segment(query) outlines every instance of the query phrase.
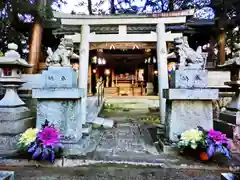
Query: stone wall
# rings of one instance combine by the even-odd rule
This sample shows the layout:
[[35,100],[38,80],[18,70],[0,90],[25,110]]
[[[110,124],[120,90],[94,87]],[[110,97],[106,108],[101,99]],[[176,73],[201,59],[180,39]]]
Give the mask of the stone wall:
[[208,71],[208,86],[211,87],[229,87],[223,84],[225,83],[223,82],[230,81],[230,72],[228,71]]
[[32,117],[36,118],[36,110],[37,100],[32,98],[31,94],[27,95],[28,94],[19,94],[20,98],[24,101],[29,109],[30,109]]
[[[27,106],[30,110],[32,114],[32,116],[36,118],[36,108],[37,100],[32,98],[31,90],[34,88],[41,87],[43,82],[40,78],[40,74],[23,74],[22,76],[22,80],[25,82],[19,90],[19,95],[21,99],[25,102]],[[29,91],[28,93],[26,92]]]

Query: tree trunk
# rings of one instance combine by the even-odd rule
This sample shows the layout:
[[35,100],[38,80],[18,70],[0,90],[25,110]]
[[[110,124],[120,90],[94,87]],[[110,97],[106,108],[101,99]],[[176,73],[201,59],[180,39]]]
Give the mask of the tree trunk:
[[110,10],[111,14],[115,14],[116,13],[115,4],[114,0],[111,0],[110,3]]
[[224,64],[225,62],[225,43],[226,45],[225,38],[226,34],[224,29],[223,28],[220,30],[219,39],[219,62],[220,64]]
[[174,11],[174,0],[169,0],[169,11]]
[[32,29],[32,33],[30,45],[29,59],[28,60],[29,64],[33,65],[31,66],[33,67],[29,68],[26,70],[27,74],[32,74],[36,73],[40,56],[41,46],[42,35],[43,27],[42,22],[38,19],[37,18],[34,24]]
[[90,0],[88,0],[88,10],[90,15],[94,14],[93,13],[92,8],[92,1]]

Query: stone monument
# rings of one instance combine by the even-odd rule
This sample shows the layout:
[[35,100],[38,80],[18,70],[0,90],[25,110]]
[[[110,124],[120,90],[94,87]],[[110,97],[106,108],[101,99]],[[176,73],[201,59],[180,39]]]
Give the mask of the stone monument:
[[180,62],[177,70],[173,74],[170,84],[170,89],[163,89],[163,95],[167,100],[167,106],[166,121],[165,127],[167,139],[173,142],[178,140],[178,135],[187,130],[193,128],[200,126],[208,130],[213,128],[213,113],[212,100],[218,99],[218,90],[214,89],[209,89],[207,86],[208,73],[204,68],[204,59],[200,52],[195,51],[189,47],[186,36],[182,38],[178,39],[177,38],[175,42],[179,51],[180,57]]
[[227,61],[223,65],[219,65],[219,67],[226,68],[230,69],[230,82],[225,82],[225,85],[227,85],[231,87],[233,92],[235,92],[235,94],[230,103],[226,106],[226,110],[225,110],[219,114],[219,120],[215,120],[214,123],[215,129],[219,130],[226,134],[228,138],[229,138],[233,139],[234,145],[238,146],[238,149],[240,149],[240,98],[239,94],[240,80],[239,74],[240,66],[240,42],[239,44],[235,44],[236,53],[234,54],[233,58]]
[[53,123],[63,134],[62,142],[65,144],[65,148],[75,144],[79,144],[82,136],[81,108],[81,99],[84,95],[84,90],[77,87],[77,75],[70,64],[70,58],[72,51],[73,43],[68,43],[70,41],[62,40],[57,50],[53,54],[49,53],[50,56],[47,59],[48,70],[42,72],[41,76],[43,83],[43,88],[36,88],[32,90],[32,97],[37,99],[37,126],[39,129],[46,119],[51,123]]
[[1,154],[10,154],[14,153],[17,149],[16,145],[18,140],[18,135],[24,132],[26,129],[34,126],[33,118],[31,116],[30,110],[26,107],[24,102],[20,99],[17,93],[17,90],[24,82],[21,80],[22,68],[26,68],[31,67],[24,59],[21,59],[20,54],[16,51],[19,47],[15,44],[12,43],[8,45],[8,50],[3,57],[0,57],[0,62],[1,72],[0,83],[6,90],[4,97],[0,100],[0,148]]

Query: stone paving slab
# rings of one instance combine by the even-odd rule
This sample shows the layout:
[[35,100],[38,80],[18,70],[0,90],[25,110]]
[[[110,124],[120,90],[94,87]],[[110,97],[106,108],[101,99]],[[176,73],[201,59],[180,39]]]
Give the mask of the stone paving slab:
[[128,153],[138,154],[142,154],[142,155],[151,153],[146,149],[145,145],[144,147],[144,142],[141,138],[139,127],[135,124],[129,125],[131,124],[125,125],[121,124],[121,126],[113,129],[109,129],[104,132],[102,139],[100,143],[96,149],[96,154],[99,152],[103,153],[103,157],[105,152],[110,156],[118,156],[124,153],[130,155],[128,156],[132,156]]

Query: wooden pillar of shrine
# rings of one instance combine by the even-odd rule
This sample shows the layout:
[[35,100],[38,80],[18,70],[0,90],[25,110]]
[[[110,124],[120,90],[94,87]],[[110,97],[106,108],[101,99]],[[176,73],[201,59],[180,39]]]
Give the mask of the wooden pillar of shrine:
[[111,87],[112,87],[116,86],[114,85],[115,73],[113,67],[111,70],[112,73],[111,74],[112,79],[111,77],[112,84],[111,82]]
[[219,47],[219,63],[220,65],[225,63],[226,56],[225,53],[226,36],[224,28],[221,28],[220,30],[219,39],[219,43],[218,41]]
[[147,50],[145,52],[145,57],[147,61],[147,85],[146,87],[147,91],[147,95],[153,95],[153,88],[154,90],[153,81],[153,69],[154,69],[153,65],[151,49]]
[[92,85],[92,71],[91,62],[88,67],[88,93],[91,93]]

